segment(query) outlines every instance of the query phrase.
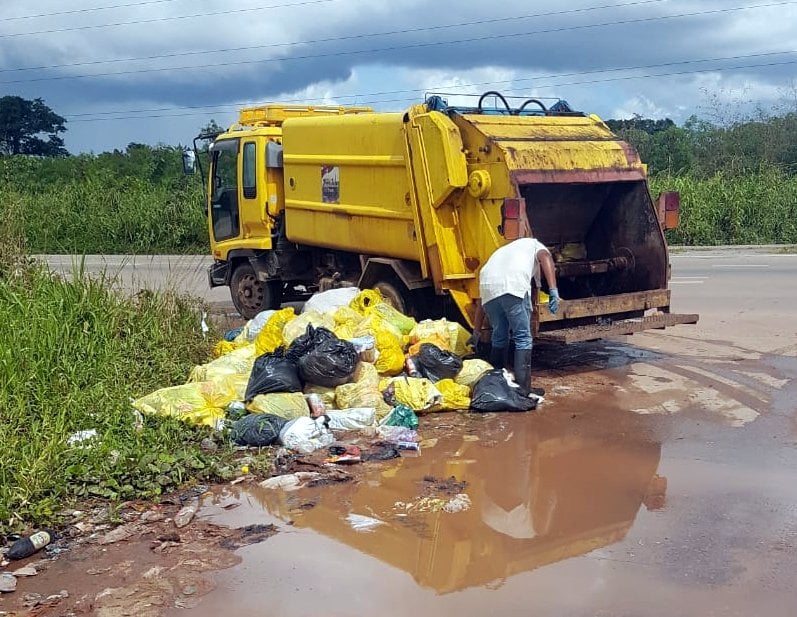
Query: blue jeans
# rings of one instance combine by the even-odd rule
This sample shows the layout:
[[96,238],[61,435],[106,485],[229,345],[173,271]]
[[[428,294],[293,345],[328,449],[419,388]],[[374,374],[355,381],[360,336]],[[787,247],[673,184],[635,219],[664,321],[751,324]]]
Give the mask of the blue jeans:
[[503,348],[508,347],[510,332],[516,349],[523,350],[532,350],[531,315],[531,305],[529,293],[522,299],[509,294],[504,294],[484,304],[483,308],[489,319],[492,329],[492,347]]

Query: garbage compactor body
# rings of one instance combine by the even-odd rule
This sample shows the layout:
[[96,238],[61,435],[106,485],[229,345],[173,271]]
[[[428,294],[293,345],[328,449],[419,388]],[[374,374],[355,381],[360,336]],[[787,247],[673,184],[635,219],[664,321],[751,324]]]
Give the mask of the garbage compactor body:
[[446,312],[471,325],[478,304],[480,268],[497,248],[519,237],[535,236],[550,249],[555,259],[561,303],[557,315],[552,315],[534,290],[533,328],[536,339],[570,342],[697,321],[697,315],[670,314],[669,263],[664,230],[677,224],[677,194],[664,194],[655,204],[649,192],[645,167],[632,147],[617,138],[597,116],[574,112],[564,102],[553,108],[509,109],[451,108],[435,98],[400,113],[374,112],[366,108],[288,108],[276,105],[241,111],[241,121],[212,143],[208,191],[209,230],[215,262],[210,271],[211,285],[229,285],[236,306],[246,317],[303,293],[348,285],[378,288],[398,309],[423,317],[436,317]]

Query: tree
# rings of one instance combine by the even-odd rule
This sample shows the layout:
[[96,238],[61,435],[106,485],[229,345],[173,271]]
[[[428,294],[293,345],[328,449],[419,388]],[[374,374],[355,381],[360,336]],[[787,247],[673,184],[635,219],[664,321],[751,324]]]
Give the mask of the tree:
[[57,135],[66,131],[65,119],[51,110],[41,98],[29,100],[16,96],[5,96],[0,99],[0,154],[19,155],[32,155],[54,157],[68,155],[62,138]]

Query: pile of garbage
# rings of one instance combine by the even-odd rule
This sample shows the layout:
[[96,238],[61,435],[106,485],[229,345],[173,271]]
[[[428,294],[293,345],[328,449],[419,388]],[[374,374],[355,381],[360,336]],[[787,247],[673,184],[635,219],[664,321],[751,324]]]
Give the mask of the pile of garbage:
[[[335,444],[334,431],[369,430],[394,449],[417,449],[418,413],[455,410],[492,411],[527,411],[535,408],[539,399],[522,391],[505,371],[495,370],[485,361],[470,357],[469,333],[460,324],[443,319],[418,322],[389,305],[377,290],[342,288],[318,293],[308,300],[299,316],[292,307],[262,312],[244,326],[227,333],[214,349],[215,360],[193,369],[186,384],[160,389],[135,401],[132,406],[142,413],[177,417],[185,421],[226,430],[236,444],[246,446],[282,445],[304,454]],[[362,453],[351,447],[339,446],[333,453],[337,461],[362,460]],[[390,449],[377,457],[394,454]]]

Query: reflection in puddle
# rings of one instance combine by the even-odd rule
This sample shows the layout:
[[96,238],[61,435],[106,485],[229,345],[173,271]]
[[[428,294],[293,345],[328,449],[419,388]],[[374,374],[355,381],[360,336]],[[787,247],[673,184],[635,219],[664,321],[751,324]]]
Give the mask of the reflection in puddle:
[[[436,445],[423,451],[421,456],[358,466],[359,482],[289,492],[248,487],[238,494],[244,500],[253,499],[273,516],[300,529],[309,529],[409,573],[417,583],[441,593],[498,583],[513,575],[591,551],[624,539],[643,503],[652,510],[663,506],[666,480],[657,476],[661,444],[627,436],[586,437],[573,430],[569,419],[506,414],[499,417],[457,416],[458,428],[435,431]],[[222,522],[235,524],[227,513],[217,506],[205,511]],[[370,525],[364,525],[362,516],[377,520]]]

